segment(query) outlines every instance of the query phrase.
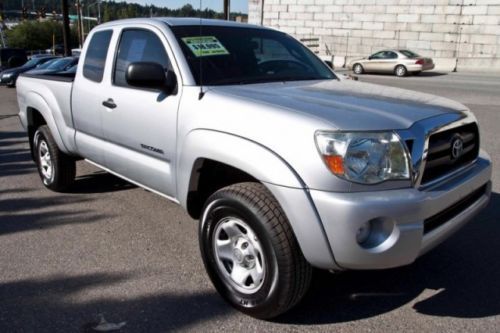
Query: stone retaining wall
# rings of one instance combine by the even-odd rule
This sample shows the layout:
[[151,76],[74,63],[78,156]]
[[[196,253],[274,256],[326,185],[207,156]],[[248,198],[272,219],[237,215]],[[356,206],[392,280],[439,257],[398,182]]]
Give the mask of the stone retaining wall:
[[452,70],[458,57],[458,69],[471,70],[500,70],[500,0],[249,0],[249,23],[260,24],[281,30],[294,36],[299,39],[319,38],[319,45],[315,50],[323,57],[330,57],[330,53],[334,54],[336,67],[351,59],[366,56],[381,49],[390,48],[408,48],[422,55],[434,58],[439,69]]

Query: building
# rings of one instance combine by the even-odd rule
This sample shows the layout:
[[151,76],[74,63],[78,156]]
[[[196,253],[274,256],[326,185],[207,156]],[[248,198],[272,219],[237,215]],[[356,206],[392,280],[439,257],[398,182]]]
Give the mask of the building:
[[300,39],[317,41],[315,50],[324,58],[335,55],[335,66],[341,66],[351,59],[367,56],[381,49],[390,48],[410,49],[422,55],[434,58],[438,69],[451,70],[457,65],[458,70],[491,70],[500,71],[500,0],[249,0],[249,23],[260,24],[286,32]]

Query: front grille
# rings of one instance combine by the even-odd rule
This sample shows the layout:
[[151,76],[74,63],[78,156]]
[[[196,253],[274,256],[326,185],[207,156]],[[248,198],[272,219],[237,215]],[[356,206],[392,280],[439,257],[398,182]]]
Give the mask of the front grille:
[[437,214],[431,217],[424,220],[424,234],[425,234],[437,228],[450,220],[458,215],[463,211],[470,206],[486,193],[487,189],[487,183],[458,202],[449,207]]
[[[428,152],[425,167],[423,174],[421,183],[424,184],[441,177],[468,164],[477,158],[479,151],[479,133],[476,123],[472,123],[436,133],[430,136],[428,144]],[[453,155],[453,145],[457,140],[462,142],[462,150],[458,157]]]

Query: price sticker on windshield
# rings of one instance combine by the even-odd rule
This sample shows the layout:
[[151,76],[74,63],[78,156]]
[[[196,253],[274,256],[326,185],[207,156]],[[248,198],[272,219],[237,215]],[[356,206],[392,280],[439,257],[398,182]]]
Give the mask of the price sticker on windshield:
[[182,38],[183,42],[186,44],[196,57],[212,56],[221,55],[228,55],[229,53],[216,37],[212,36],[201,36],[197,37],[188,37]]

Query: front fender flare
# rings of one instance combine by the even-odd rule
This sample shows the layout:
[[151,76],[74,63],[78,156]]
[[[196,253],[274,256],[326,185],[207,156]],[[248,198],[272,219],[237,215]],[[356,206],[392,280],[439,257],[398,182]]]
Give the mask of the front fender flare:
[[224,163],[245,172],[263,183],[271,192],[279,202],[287,217],[305,257],[313,266],[328,269],[338,268],[335,262],[321,221],[306,186],[300,177],[286,161],[277,154],[266,147],[255,142],[232,134],[210,130],[201,129],[191,131],[182,142],[178,152],[177,175],[177,190],[179,202],[183,207],[187,208],[187,200],[192,172],[198,159],[204,158]]

